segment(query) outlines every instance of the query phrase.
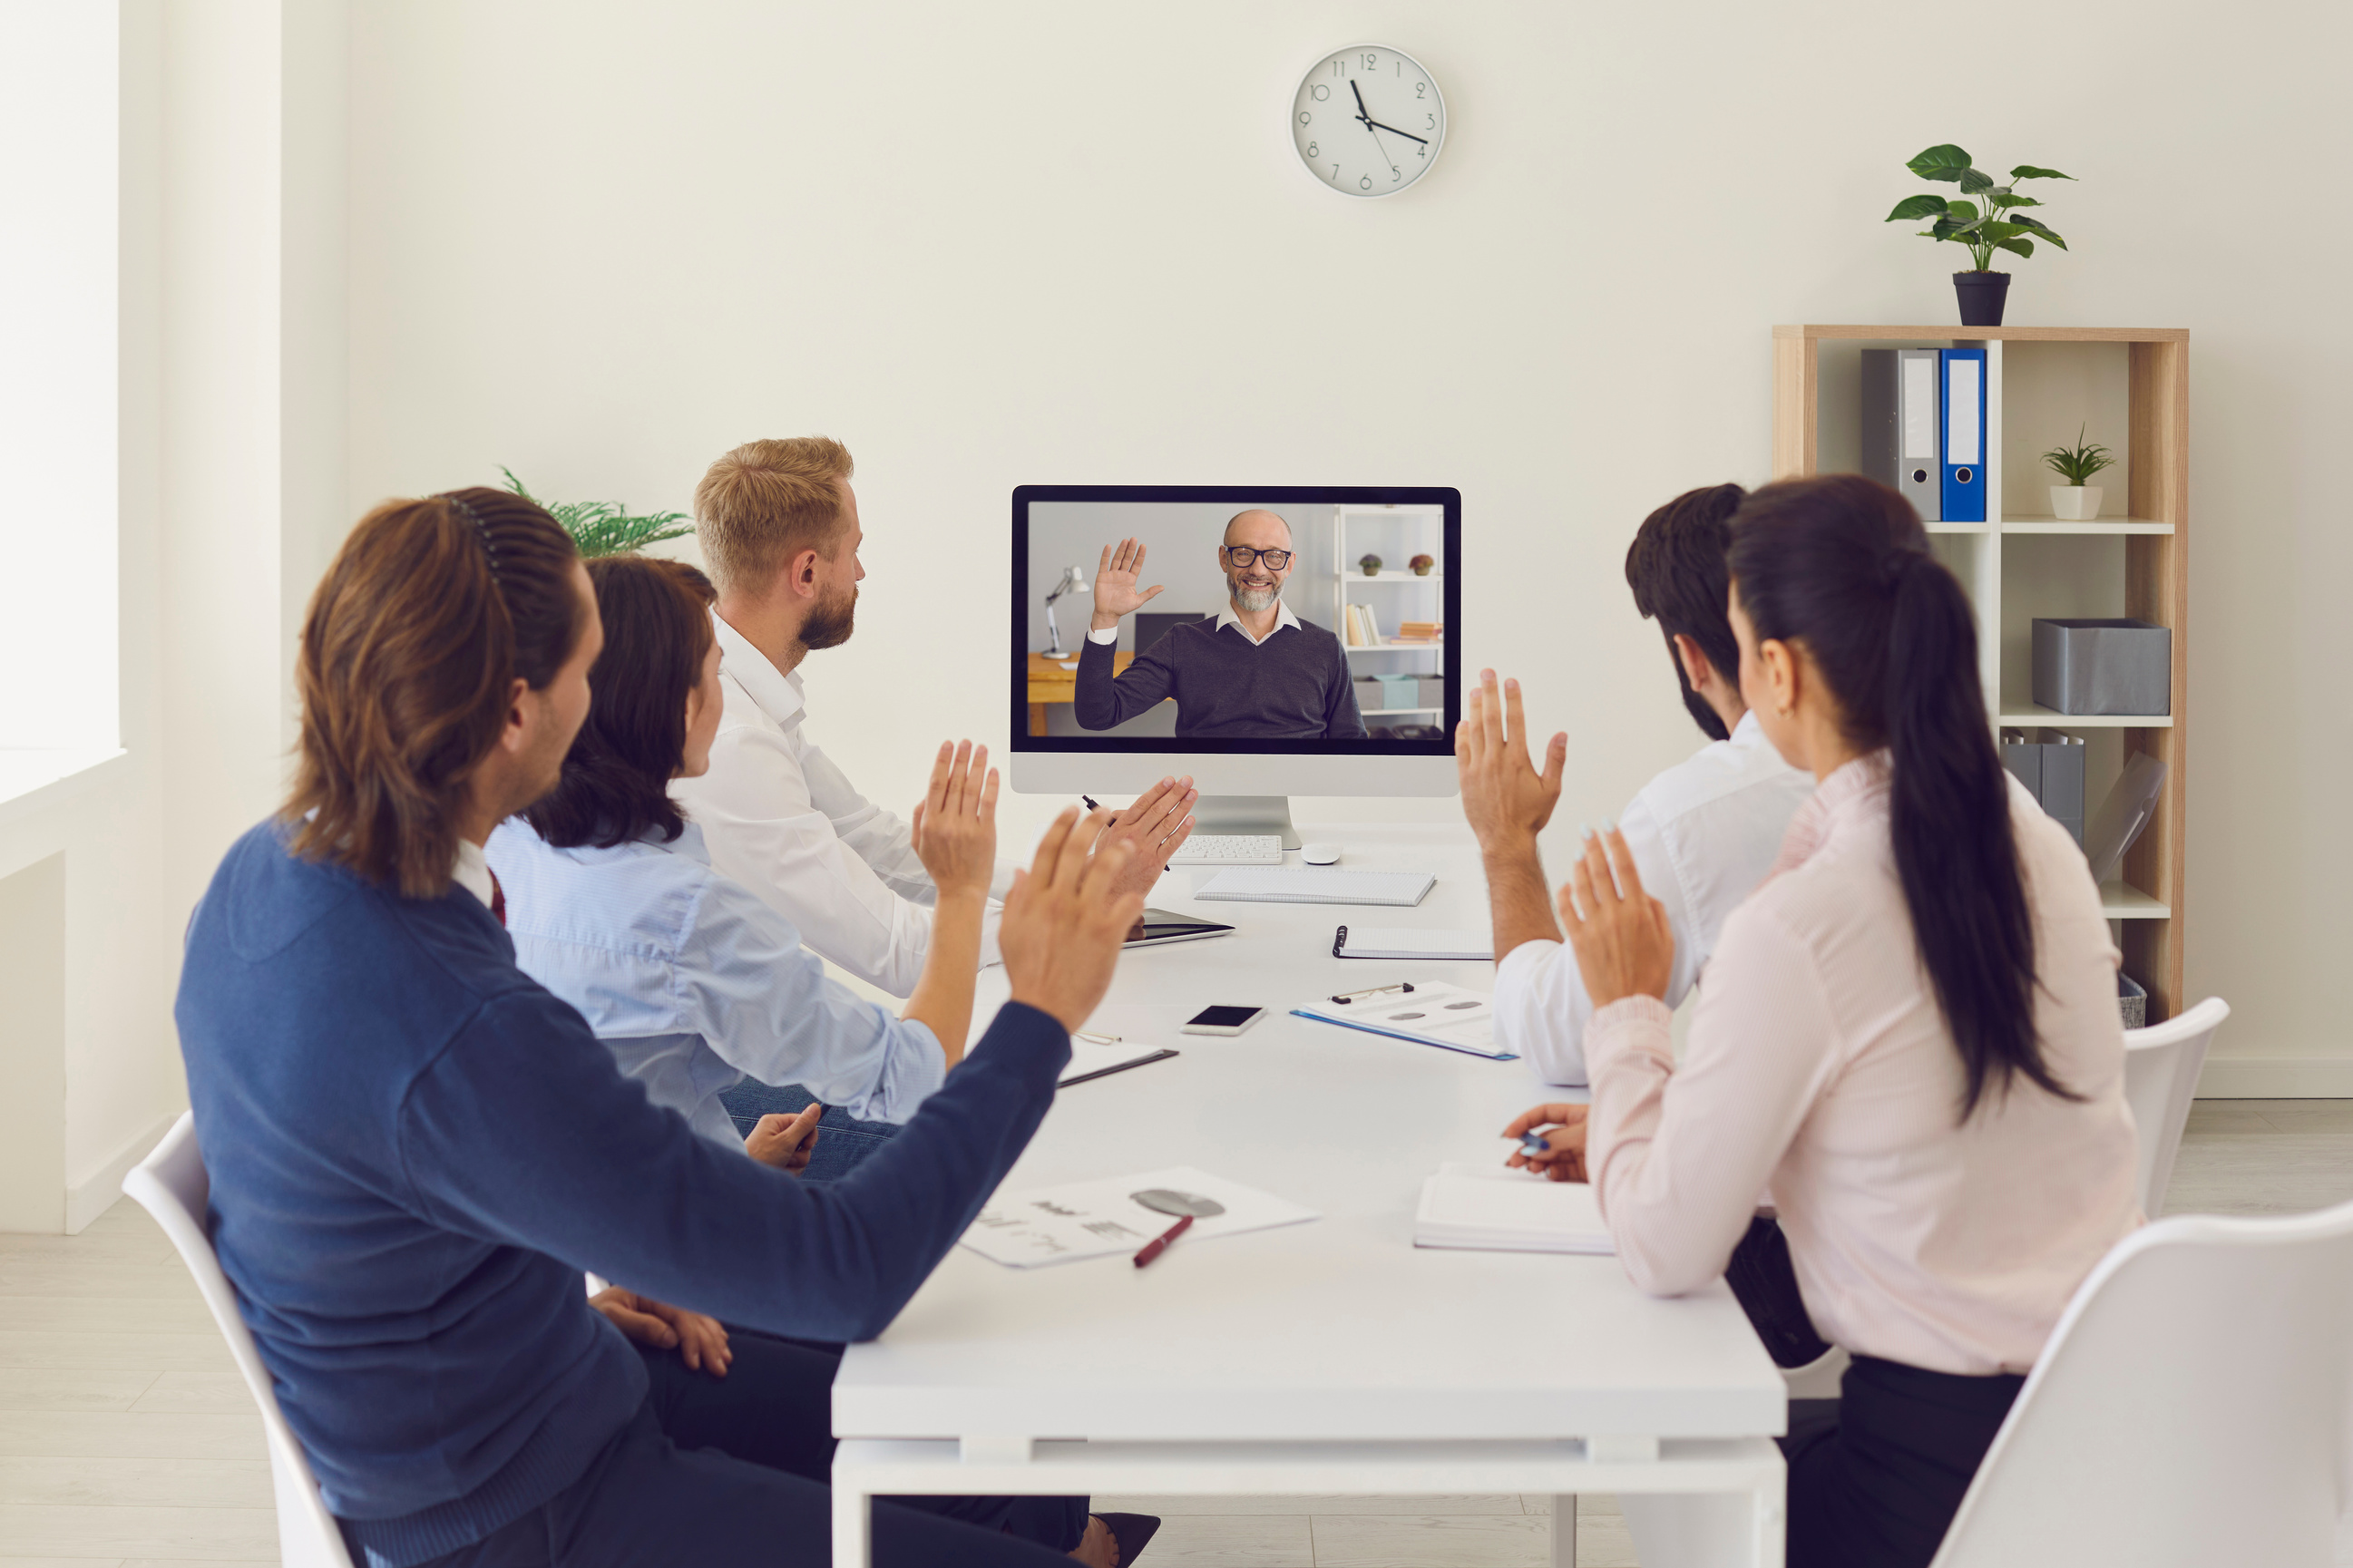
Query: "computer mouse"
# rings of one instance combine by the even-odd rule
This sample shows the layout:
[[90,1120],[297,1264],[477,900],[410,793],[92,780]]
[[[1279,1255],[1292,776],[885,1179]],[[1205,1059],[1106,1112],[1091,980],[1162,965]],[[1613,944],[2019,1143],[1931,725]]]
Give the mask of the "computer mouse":
[[1303,845],[1301,851],[1302,859],[1304,864],[1314,866],[1328,866],[1339,862],[1342,854],[1341,847],[1336,845],[1322,843],[1309,843]]

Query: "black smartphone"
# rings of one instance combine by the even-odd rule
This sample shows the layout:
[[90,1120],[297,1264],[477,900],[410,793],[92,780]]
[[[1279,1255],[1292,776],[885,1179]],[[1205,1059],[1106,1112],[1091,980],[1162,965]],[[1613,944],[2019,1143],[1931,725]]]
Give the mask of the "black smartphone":
[[1217,1036],[1238,1036],[1264,1016],[1266,1008],[1226,1005],[1213,1005],[1204,1009],[1181,1026],[1181,1033]]

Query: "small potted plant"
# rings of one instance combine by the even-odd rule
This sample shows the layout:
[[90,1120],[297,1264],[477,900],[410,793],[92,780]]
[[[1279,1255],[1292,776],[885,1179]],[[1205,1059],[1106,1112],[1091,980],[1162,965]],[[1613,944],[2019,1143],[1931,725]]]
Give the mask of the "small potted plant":
[[2067,482],[2049,487],[2054,518],[2081,521],[2096,520],[2100,512],[2105,488],[2087,485],[2086,481],[2104,470],[2115,466],[2116,460],[2105,447],[2084,441],[2084,427],[2079,426],[2078,442],[2073,447],[2057,447],[2042,454],[2042,461]]
[[1358,563],[1365,575],[1371,576],[1377,575],[1382,569],[1383,562],[1379,554],[1368,553],[1360,558]]
[[1429,576],[1435,564],[1434,558],[1428,553],[1419,553],[1410,558],[1409,566],[1416,576]]
[[1962,244],[1970,251],[1974,269],[1953,274],[1962,325],[2001,325],[2010,274],[1990,270],[1995,249],[2031,258],[2037,238],[2066,250],[2064,239],[2040,221],[2016,210],[2042,205],[2036,199],[2016,194],[2015,184],[2027,179],[2072,178],[2053,170],[2023,163],[2010,171],[2010,183],[1997,184],[1993,177],[1972,167],[1970,154],[1954,144],[1932,146],[1908,162],[1907,167],[1921,179],[1958,184],[1962,197],[1980,196],[1983,204],[1926,193],[1899,202],[1884,221],[1934,219],[1931,230],[1920,231],[1923,237]]

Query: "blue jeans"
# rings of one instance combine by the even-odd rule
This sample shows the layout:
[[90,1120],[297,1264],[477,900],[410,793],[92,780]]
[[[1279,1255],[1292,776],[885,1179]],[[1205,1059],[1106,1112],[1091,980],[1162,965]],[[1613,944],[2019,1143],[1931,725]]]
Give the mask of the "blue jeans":
[[[800,1173],[804,1180],[825,1181],[839,1179],[898,1131],[896,1123],[855,1121],[837,1107],[828,1107],[820,1118],[819,1130],[810,1164]],[[774,1112],[796,1114],[813,1102],[815,1098],[800,1086],[777,1087],[745,1079],[719,1097],[742,1135],[748,1136],[762,1116]]]

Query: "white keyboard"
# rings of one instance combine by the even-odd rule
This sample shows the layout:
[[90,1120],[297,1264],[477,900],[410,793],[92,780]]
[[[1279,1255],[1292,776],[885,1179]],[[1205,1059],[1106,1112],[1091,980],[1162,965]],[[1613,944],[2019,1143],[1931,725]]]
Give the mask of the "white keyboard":
[[1280,837],[1276,835],[1206,835],[1196,833],[1186,841],[1169,861],[1171,867],[1194,866],[1281,866],[1284,861]]

